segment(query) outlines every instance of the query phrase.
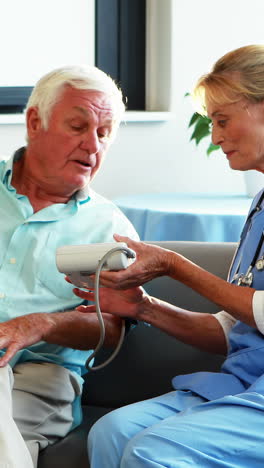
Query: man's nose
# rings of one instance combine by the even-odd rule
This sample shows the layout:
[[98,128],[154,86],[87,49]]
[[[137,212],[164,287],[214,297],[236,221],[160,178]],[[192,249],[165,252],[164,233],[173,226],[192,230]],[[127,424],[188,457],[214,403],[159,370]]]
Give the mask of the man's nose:
[[97,154],[100,148],[100,142],[98,136],[96,132],[86,132],[83,136],[82,134],[82,139],[80,144],[80,148],[86,151],[90,154]]

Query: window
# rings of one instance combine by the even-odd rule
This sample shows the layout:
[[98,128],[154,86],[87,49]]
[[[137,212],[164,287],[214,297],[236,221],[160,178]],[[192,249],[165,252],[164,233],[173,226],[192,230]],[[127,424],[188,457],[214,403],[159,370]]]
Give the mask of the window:
[[145,83],[146,43],[146,0],[96,0],[95,9],[95,27],[96,31],[95,46],[95,61],[96,65],[111,76],[121,88],[125,97],[127,98],[127,110],[145,110]]
[[[128,101],[127,106],[128,110],[166,112],[170,110],[171,90],[171,58],[172,12],[173,0],[55,0],[45,0],[45,7],[40,12],[37,0],[28,0],[24,3],[19,0],[10,0],[2,7],[2,26],[0,32],[0,42],[7,45],[2,49],[0,83],[0,113],[18,113],[23,111],[32,87],[41,76],[52,69],[70,63],[81,63],[96,64],[112,76],[121,87]],[[12,32],[9,31],[12,20]]]
[[15,87],[9,86],[7,87],[0,87],[0,114],[9,114],[22,113],[24,109],[33,87],[19,87],[21,86]]
[[32,88],[40,77],[54,68],[65,65],[83,63],[94,64],[94,6],[95,0],[46,0],[42,2],[34,0],[10,0],[1,3],[1,26],[0,30],[1,56],[0,91],[0,113],[18,113],[23,111]]
[[[73,0],[58,0],[58,5],[54,11],[54,0],[48,0],[42,14],[47,17],[48,23],[39,20],[39,11],[36,18],[35,0],[28,0],[27,8],[19,13],[27,18],[15,26],[14,45],[8,44],[7,58],[17,56],[21,64],[10,72],[10,76],[6,76],[0,83],[0,113],[21,113],[24,109],[33,86],[39,77],[51,69],[69,63],[75,63],[79,61],[89,63],[92,55],[88,48],[93,48],[93,59],[96,65],[111,75],[122,89],[124,94],[127,98],[127,109],[145,110],[145,52],[146,0],[78,0],[78,4]],[[5,12],[6,17],[10,16],[15,7],[21,8],[21,0],[10,0],[10,5],[6,7]],[[37,22],[38,27],[37,40],[33,42],[29,32]],[[94,36],[91,42],[91,34],[86,31],[92,28],[88,21],[94,22],[93,32]],[[41,31],[42,23],[49,26],[48,37],[45,31]],[[61,16],[61,6],[65,21],[58,23],[56,17]],[[0,32],[3,41],[8,34],[8,30]],[[25,72],[31,68],[35,74],[30,77]],[[11,85],[15,76],[18,82]],[[19,36],[23,42],[23,46],[18,41]],[[52,45],[49,41],[49,37],[53,38]],[[87,19],[86,24],[83,18],[85,14]],[[28,37],[23,35],[23,28]],[[40,73],[35,73],[38,66]],[[86,48],[86,58],[85,60],[84,48]],[[72,44],[68,44],[70,36]],[[32,53],[31,60],[27,56]],[[8,70],[7,64],[3,70]]]

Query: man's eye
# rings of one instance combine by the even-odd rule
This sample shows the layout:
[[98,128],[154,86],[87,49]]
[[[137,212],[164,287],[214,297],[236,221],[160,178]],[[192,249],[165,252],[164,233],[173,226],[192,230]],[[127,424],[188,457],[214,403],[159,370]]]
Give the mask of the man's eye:
[[226,120],[219,120],[218,123],[219,126],[223,128],[226,124]]
[[108,133],[104,134],[102,133],[98,133],[98,137],[99,139],[105,141],[103,140],[107,140],[109,138],[109,134]]
[[81,126],[77,126],[71,125],[72,130],[77,131],[81,131],[82,129],[82,127]]

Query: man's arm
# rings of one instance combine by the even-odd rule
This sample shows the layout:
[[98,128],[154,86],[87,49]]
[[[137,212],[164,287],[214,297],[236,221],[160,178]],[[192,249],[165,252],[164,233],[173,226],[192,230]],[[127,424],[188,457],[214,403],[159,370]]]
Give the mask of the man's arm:
[[[49,343],[54,343],[63,346],[84,350],[94,349],[99,340],[100,332],[97,314],[92,312],[84,314],[76,309],[71,311],[50,313],[35,313],[15,318],[0,324],[0,349],[6,349],[5,353],[0,359],[0,367],[4,367],[19,350],[41,341],[45,341]],[[105,328],[105,346],[111,347],[116,345],[119,339],[121,331],[121,319],[108,314],[104,314]]]

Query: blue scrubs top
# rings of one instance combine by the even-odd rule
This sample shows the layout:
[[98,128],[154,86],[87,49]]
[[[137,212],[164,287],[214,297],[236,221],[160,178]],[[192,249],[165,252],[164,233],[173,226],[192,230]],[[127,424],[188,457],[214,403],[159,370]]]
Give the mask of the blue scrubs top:
[[[209,400],[213,400],[228,395],[234,395],[239,393],[248,391],[250,392],[254,391],[264,395],[264,336],[255,328],[249,326],[239,321],[237,321],[232,328],[229,335],[230,349],[219,373],[207,372],[202,372],[174,377],[173,382],[174,389],[191,390]],[[253,215],[249,222],[247,223],[241,238],[241,241],[230,270],[229,281],[232,281],[235,273],[245,274],[252,261],[262,234],[264,229],[264,210],[262,209]],[[258,290],[264,290],[264,270],[258,271],[254,265],[253,271],[253,280],[252,287]],[[263,191],[254,198],[250,211],[254,209]],[[260,258],[264,253],[264,245],[262,245],[259,255]]]

